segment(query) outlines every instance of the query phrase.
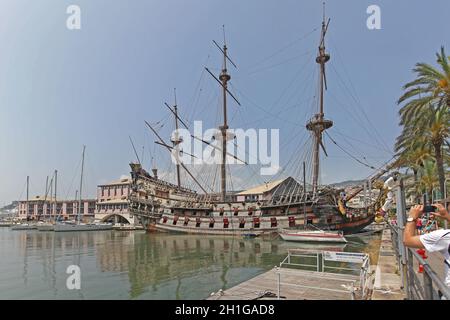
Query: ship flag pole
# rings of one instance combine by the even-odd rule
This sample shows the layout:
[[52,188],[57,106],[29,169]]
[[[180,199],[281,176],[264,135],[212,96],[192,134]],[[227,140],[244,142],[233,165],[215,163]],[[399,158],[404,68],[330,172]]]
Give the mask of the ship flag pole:
[[316,57],[316,61],[320,66],[320,88],[319,113],[315,114],[313,118],[307,123],[306,128],[313,133],[314,137],[313,162],[313,168],[312,191],[314,197],[317,194],[318,186],[320,163],[320,147],[324,152],[327,155],[323,142],[322,137],[323,132],[333,126],[333,121],[324,119],[324,92],[327,88],[325,69],[325,65],[330,59],[330,55],[325,50],[325,38],[330,20],[326,21],[325,12],[325,3],[324,3],[322,26],[318,57]]

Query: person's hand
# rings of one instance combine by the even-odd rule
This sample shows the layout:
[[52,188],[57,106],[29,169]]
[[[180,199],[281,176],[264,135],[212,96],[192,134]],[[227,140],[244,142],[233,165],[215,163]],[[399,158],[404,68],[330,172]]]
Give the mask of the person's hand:
[[415,205],[410,209],[409,216],[415,219],[419,218],[423,212],[423,205]]
[[433,214],[435,216],[440,217],[446,219],[450,219],[450,216],[448,212],[442,204],[438,203],[432,205],[436,207],[437,207],[438,211],[436,212],[430,213]]

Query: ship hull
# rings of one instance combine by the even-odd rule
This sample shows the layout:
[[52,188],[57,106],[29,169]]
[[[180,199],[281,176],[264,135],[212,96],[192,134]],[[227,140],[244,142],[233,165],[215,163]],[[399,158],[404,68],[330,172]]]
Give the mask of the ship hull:
[[[211,228],[209,219],[202,219],[198,227],[196,220],[190,220],[186,223],[181,220],[174,224],[174,220],[175,216],[169,216],[163,217],[147,228],[147,230],[155,231],[183,233],[191,234],[214,235],[240,236],[253,235],[257,236],[264,234],[276,233],[281,229],[295,228],[304,225],[303,219],[303,215],[277,216],[259,217],[260,227],[256,227],[250,218],[245,223],[250,227],[240,227],[240,220],[229,218],[228,226],[224,227],[223,221],[216,221]],[[320,223],[314,223],[315,227],[325,230],[340,231],[345,235],[356,233],[372,223],[374,219],[373,215],[367,217],[339,223],[324,224]],[[298,223],[294,225],[289,223],[290,217],[295,219]],[[277,225],[271,227],[272,219],[277,219]]]
[[54,225],[50,224],[46,225],[48,224],[44,224],[42,225],[38,225],[37,228],[38,231],[54,231]]
[[35,230],[37,228],[35,224],[16,224],[11,226],[11,230]]
[[54,227],[54,231],[57,232],[65,232],[84,231],[95,231],[112,230],[112,225],[106,224],[56,224]]
[[334,233],[330,232],[310,231],[302,231],[284,230],[279,233],[282,239],[286,241],[303,242],[309,242],[330,243],[346,243],[347,241],[342,234]]

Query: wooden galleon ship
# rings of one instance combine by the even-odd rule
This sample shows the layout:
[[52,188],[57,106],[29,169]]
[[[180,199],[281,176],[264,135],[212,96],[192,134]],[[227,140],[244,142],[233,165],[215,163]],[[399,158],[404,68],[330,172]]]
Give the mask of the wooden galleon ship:
[[[373,222],[380,200],[370,196],[362,207],[349,207],[348,202],[362,191],[372,190],[371,183],[388,171],[389,166],[368,179],[368,186],[361,187],[346,196],[343,189],[319,185],[320,161],[321,148],[326,153],[322,140],[322,136],[326,130],[333,126],[333,122],[325,118],[324,109],[324,92],[326,88],[325,64],[331,59],[325,48],[325,38],[330,20],[323,18],[320,43],[315,61],[320,68],[318,112],[306,123],[306,130],[310,131],[313,144],[312,157],[312,181],[307,184],[303,168],[303,179],[298,180],[293,177],[289,177],[270,182],[254,188],[238,192],[226,190],[227,169],[226,160],[228,155],[227,144],[229,137],[227,117],[227,96],[237,100],[228,89],[228,83],[231,78],[227,70],[227,62],[234,64],[227,54],[227,46],[220,47],[214,42],[223,54],[223,67],[218,78],[209,69],[205,68],[219,83],[223,97],[223,123],[218,129],[222,136],[221,147],[222,162],[220,166],[220,192],[208,192],[182,162],[176,163],[177,184],[159,179],[156,169],[152,169],[152,173],[147,172],[140,163],[131,163],[132,192],[129,198],[129,206],[132,213],[137,216],[147,230],[201,234],[230,235],[256,235],[275,232],[281,229],[311,227],[323,230],[336,230],[348,234],[356,233]],[[146,123],[159,140],[155,142],[172,153],[178,147],[181,141],[176,134],[170,144],[166,143],[154,128]],[[198,187],[197,189],[183,187],[179,177],[183,169]],[[187,127],[178,114],[176,102],[173,108],[166,104],[175,117],[175,129],[181,124]],[[379,197],[384,193],[380,192]]]

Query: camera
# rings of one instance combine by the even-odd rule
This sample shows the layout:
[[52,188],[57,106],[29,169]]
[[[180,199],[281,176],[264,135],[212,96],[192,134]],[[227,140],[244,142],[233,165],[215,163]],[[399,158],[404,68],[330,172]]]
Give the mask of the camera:
[[426,213],[438,212],[437,211],[437,207],[432,205],[428,205],[424,206],[423,212]]

